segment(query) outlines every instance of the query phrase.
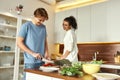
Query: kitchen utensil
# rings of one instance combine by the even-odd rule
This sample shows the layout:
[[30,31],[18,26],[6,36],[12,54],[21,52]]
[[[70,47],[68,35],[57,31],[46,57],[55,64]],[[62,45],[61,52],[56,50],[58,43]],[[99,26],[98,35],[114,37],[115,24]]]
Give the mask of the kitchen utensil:
[[42,61],[46,63],[54,63],[54,61],[46,59],[47,58],[42,58]]

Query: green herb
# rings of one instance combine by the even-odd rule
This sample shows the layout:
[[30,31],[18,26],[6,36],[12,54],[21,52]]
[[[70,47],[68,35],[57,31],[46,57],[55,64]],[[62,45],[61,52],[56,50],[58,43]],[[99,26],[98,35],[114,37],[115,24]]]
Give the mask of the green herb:
[[62,67],[60,71],[60,74],[70,76],[76,76],[74,75],[78,76],[82,76],[83,74],[83,72],[79,70],[77,70],[79,69],[72,66],[65,66],[67,67]]

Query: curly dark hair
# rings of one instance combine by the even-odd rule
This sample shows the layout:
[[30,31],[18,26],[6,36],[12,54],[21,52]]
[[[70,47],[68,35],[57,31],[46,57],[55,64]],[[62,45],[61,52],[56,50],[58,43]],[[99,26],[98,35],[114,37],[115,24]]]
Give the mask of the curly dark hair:
[[48,15],[47,11],[43,8],[37,8],[34,12],[34,16],[37,17],[37,16],[41,16],[46,18],[47,21],[48,19]]
[[72,16],[68,16],[70,17],[67,17],[63,20],[66,21],[67,21],[70,26],[76,30],[77,28],[77,24],[76,19]]

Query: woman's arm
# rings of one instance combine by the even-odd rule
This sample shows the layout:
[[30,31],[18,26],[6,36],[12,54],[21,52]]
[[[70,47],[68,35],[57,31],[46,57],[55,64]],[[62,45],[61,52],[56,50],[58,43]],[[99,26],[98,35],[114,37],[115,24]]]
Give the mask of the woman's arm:
[[70,51],[66,50],[64,55],[61,55],[63,56],[59,59],[65,59],[70,53]]
[[46,37],[45,44],[45,56],[43,56],[47,59],[50,59],[50,53],[49,55],[48,44],[47,39]]

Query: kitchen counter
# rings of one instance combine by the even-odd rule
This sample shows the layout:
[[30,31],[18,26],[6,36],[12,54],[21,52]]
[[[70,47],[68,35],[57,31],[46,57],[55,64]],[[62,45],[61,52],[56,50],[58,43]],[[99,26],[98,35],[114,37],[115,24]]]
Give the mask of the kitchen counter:
[[[98,80],[92,76],[90,75],[84,75],[83,77],[69,77],[69,76],[63,76],[59,74],[58,72],[43,72],[39,70],[31,70],[31,69],[25,69],[26,72],[27,72],[26,77],[28,76],[29,77],[29,79],[27,78],[27,80],[41,80],[42,79],[42,80],[88,80],[89,79],[89,80]],[[117,79],[117,80],[120,80],[120,79]],[[27,75],[27,74],[29,74]],[[38,78],[36,79],[36,78]],[[29,76],[28,75],[29,75]],[[38,77],[39,76],[39,77]]]
[[83,42],[81,43],[76,43],[79,44],[120,44],[120,42]]

